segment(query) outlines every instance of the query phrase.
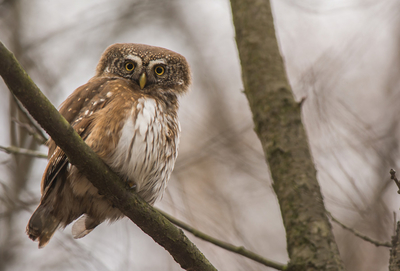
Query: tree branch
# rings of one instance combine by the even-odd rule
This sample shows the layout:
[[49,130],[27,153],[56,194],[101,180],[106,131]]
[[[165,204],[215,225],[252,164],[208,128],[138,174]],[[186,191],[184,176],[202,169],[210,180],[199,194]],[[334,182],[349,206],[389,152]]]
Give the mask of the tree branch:
[[354,229],[345,225],[332,216],[333,215],[329,212],[327,212],[328,215],[332,220],[333,221],[338,224],[343,228],[351,232],[356,236],[362,239],[375,245],[376,246],[392,247],[392,245],[388,242],[381,242],[374,240],[371,238],[367,236],[362,234]]
[[21,104],[19,100],[13,95],[12,96],[13,98],[20,111],[26,118],[30,123],[31,124],[22,123],[17,120],[18,119],[12,120],[28,131],[28,133],[32,135],[38,143],[43,144],[45,144],[48,139],[45,135],[42,130],[38,125],[37,123]]
[[[393,237],[392,235],[392,247],[390,251],[389,270],[390,271],[400,271],[400,222],[396,222],[397,226],[395,228],[395,233]],[[397,180],[396,172],[394,169],[390,169],[390,172],[391,178],[396,184],[399,189],[396,193],[400,194],[400,183],[398,179]],[[394,212],[394,217],[396,217],[395,213]]]
[[397,192],[399,195],[400,193],[400,183],[396,176],[396,171],[394,169],[390,169],[390,172],[391,178],[396,184],[399,189]]
[[242,74],[244,87],[253,115],[255,130],[262,144],[265,156],[268,162],[274,183],[273,187],[277,195],[287,236],[287,248],[290,259],[289,270],[344,270],[333,235],[331,225],[325,213],[325,209],[312,158],[309,149],[307,137],[301,121],[301,105],[295,101],[288,81],[276,38],[274,25],[270,2],[266,0],[231,0],[232,11],[236,34],[236,40],[242,67]]
[[400,222],[397,222],[397,226],[396,229],[395,234],[396,235],[392,236],[392,247],[390,251],[389,270],[390,271],[400,271]]
[[165,248],[182,267],[187,270],[216,270],[198,249],[184,234],[181,230],[176,227],[152,207],[127,188],[115,173],[111,171],[97,155],[84,142],[69,124],[59,113],[38,88],[19,64],[11,52],[0,42],[0,73],[11,92],[15,95],[33,117],[53,139],[57,145],[61,147],[68,157],[69,161],[77,167],[99,191],[105,197],[158,243]]
[[1,146],[0,147],[0,151],[3,151],[10,154],[20,154],[24,155],[38,158],[42,158],[47,159],[47,155],[42,153],[38,151],[27,149],[21,148],[14,146],[7,147]]
[[160,210],[157,210],[162,214],[170,221],[174,224],[183,229],[191,233],[195,236],[201,239],[232,252],[236,253],[253,260],[262,264],[266,266],[274,268],[278,270],[286,270],[287,266],[267,259],[247,249],[242,246],[235,246],[226,242],[219,240],[200,231],[183,222],[168,214]]

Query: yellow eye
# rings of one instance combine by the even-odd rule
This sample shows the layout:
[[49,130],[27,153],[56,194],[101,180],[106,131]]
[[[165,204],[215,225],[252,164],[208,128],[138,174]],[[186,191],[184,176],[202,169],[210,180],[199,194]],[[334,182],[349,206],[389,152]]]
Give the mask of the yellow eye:
[[156,66],[154,70],[156,74],[160,76],[164,74],[165,70],[164,67],[160,66]]
[[129,72],[133,70],[134,70],[135,66],[134,63],[130,62],[127,62],[125,65],[125,69]]

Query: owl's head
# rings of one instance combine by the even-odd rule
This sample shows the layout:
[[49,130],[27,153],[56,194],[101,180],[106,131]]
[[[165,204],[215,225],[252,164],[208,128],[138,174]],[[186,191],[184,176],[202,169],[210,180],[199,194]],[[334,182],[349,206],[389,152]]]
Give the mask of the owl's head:
[[190,69],[186,59],[181,55],[168,49],[141,44],[127,43],[121,44],[114,44],[108,47],[102,55],[96,69],[96,76],[99,77],[101,76],[122,77],[130,80],[137,84],[143,92],[148,92],[155,91],[181,94],[187,91],[191,82]]

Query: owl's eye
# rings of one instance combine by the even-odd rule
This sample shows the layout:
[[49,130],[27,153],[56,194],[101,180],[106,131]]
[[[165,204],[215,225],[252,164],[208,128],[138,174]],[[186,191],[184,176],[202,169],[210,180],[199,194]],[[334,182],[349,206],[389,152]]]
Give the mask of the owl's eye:
[[129,72],[133,70],[135,67],[134,63],[130,62],[127,62],[125,65],[125,69]]
[[165,70],[164,67],[160,66],[156,66],[154,70],[156,74],[160,76],[164,74]]

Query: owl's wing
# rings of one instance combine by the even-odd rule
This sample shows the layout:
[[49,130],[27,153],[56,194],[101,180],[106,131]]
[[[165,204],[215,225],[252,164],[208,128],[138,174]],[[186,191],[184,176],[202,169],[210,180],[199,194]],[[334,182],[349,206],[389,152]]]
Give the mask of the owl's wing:
[[[97,80],[93,79],[73,92],[61,106],[60,112],[72,126],[77,133],[81,136],[83,140],[90,134],[91,127],[91,123],[93,119],[93,113],[105,106],[108,101],[105,97],[103,89],[107,87],[106,79],[102,78]],[[54,186],[53,184],[59,174],[65,170],[69,163],[67,156],[55,143],[51,138],[48,143],[49,149],[49,161],[42,179],[41,187],[42,195],[42,200],[46,199],[46,195],[49,195]]]
[[[44,173],[42,181],[42,200],[45,199],[45,195],[48,195],[53,187],[53,183],[57,176],[64,170],[65,170],[69,163],[69,161],[65,153],[60,147],[56,146],[54,151],[50,158],[47,166]],[[71,125],[77,133],[84,139],[90,132],[90,117],[85,117]],[[55,144],[53,140],[50,141]]]
[[[92,78],[89,82],[81,86],[74,91],[61,105],[59,111],[62,116],[72,125],[81,113],[82,109],[88,106],[94,97],[99,94],[99,90],[103,88],[105,83],[111,79],[107,78]],[[49,148],[48,155],[49,159],[53,154],[57,146],[54,141],[50,139],[47,144]]]

